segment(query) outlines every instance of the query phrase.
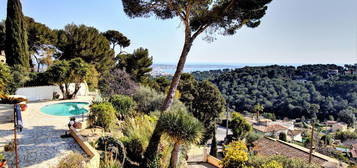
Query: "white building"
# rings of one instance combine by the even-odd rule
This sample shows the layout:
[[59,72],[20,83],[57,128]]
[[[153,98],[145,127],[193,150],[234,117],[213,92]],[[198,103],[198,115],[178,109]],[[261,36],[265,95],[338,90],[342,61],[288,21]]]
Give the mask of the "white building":
[[332,125],[331,129],[333,132],[340,131],[346,131],[348,127],[348,125],[344,123],[340,122],[337,123]]
[[302,142],[302,131],[300,130],[289,130],[287,135],[288,135],[287,137],[288,141],[293,141]]

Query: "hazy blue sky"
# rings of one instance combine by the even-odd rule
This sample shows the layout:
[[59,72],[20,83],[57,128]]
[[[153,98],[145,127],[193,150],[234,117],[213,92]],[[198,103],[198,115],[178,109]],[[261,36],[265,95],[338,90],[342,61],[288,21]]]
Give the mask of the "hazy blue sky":
[[[288,63],[357,63],[357,0],[273,0],[260,26],[255,29],[244,28],[233,36],[217,36],[217,40],[211,43],[201,40],[203,36],[196,40],[188,58],[188,63],[275,63],[279,64]],[[132,43],[127,52],[139,47],[148,48],[156,63],[173,63],[177,61],[183,42],[183,27],[177,19],[164,21],[153,18],[147,19],[143,18],[129,19],[122,10],[121,0],[22,0],[24,14],[53,28],[63,28],[67,23],[84,24],[96,27],[101,31],[105,31],[109,29],[115,29],[122,32],[131,39]],[[0,19],[6,19],[6,0],[0,0]]]

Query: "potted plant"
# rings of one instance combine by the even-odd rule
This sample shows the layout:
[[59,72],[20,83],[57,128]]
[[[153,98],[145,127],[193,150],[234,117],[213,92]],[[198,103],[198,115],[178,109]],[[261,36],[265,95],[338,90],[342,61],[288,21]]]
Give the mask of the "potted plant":
[[27,107],[28,108],[27,104],[20,104],[20,107],[22,111],[26,111]]
[[7,162],[7,160],[6,160],[4,155],[1,153],[0,154],[0,168],[5,167],[5,166]]

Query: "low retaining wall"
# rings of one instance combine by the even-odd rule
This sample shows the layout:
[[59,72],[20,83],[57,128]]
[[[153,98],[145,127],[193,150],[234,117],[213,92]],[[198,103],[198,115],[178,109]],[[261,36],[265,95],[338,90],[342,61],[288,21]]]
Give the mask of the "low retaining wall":
[[203,153],[204,153],[203,156],[203,161],[209,163],[209,164],[218,168],[223,168],[222,164],[221,166],[220,163],[221,161],[215,157],[212,156],[208,154],[208,149],[206,148],[204,148]]
[[82,136],[72,127],[70,129],[70,133],[72,136],[80,146],[85,153],[90,157],[90,159],[87,163],[86,168],[99,168],[100,162],[100,156],[98,152],[87,142],[85,142]]
[[210,155],[208,155],[207,158],[207,162],[212,165],[218,168],[223,168],[222,164],[221,166],[220,163],[221,161],[218,159]]

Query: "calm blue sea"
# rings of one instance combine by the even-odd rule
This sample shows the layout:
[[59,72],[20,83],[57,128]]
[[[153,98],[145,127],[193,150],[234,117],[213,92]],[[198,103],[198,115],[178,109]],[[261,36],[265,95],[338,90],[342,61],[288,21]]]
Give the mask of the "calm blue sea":
[[[185,64],[184,72],[188,72],[186,73],[197,71],[206,71],[213,70],[228,69],[232,69],[241,68],[247,66],[260,66],[273,65],[271,64],[187,64],[186,66]],[[153,73],[157,75],[164,74],[174,74],[174,73],[176,69],[176,64],[154,64],[153,67]],[[300,64],[283,64],[285,65],[298,66],[302,64]]]

